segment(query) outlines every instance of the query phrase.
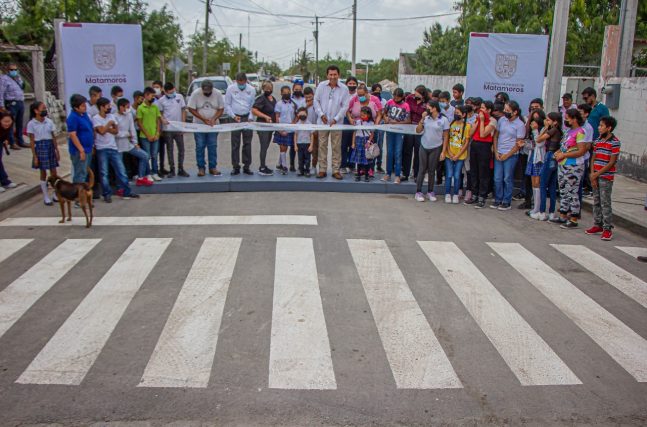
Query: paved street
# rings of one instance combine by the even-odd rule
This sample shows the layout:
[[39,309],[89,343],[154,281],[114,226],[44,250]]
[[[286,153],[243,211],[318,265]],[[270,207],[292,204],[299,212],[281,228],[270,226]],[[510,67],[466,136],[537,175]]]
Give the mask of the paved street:
[[302,193],[224,193],[206,194],[146,195],[136,201],[97,202],[95,227],[84,229],[76,208],[74,225],[58,225],[58,207],[44,207],[39,196],[0,215],[0,425],[84,425],[118,421],[125,425],[189,425],[383,425],[489,424],[498,425],[645,425],[647,421],[647,265],[636,262],[635,254],[647,254],[647,240],[618,227],[612,242],[528,219],[518,210],[504,212],[440,203],[415,203],[410,196],[362,194]]

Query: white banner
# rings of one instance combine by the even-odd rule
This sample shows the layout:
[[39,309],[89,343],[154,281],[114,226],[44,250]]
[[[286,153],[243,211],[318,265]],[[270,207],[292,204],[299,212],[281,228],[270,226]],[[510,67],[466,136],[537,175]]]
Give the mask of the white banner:
[[302,131],[327,131],[378,130],[395,133],[409,134],[416,135],[416,125],[408,124],[401,125],[391,124],[354,126],[356,125],[336,125],[332,126],[326,125],[308,124],[304,125],[298,124],[287,124],[265,123],[253,122],[222,124],[220,125],[210,126],[203,124],[170,121],[169,124],[164,126],[163,130],[170,132],[184,132],[191,133],[195,132],[204,133],[221,133],[247,129],[255,131],[285,131],[289,132]]
[[497,92],[505,92],[521,106],[522,111],[526,112],[532,98],[542,98],[548,41],[548,36],[542,35],[485,33],[471,33],[469,44],[466,85],[466,97],[480,97],[484,99],[493,99]]
[[80,94],[88,98],[88,89],[94,85],[102,89],[104,97],[110,98],[110,89],[116,85],[121,86],[124,90],[124,97],[131,98],[134,90],[141,90],[144,86],[141,25],[78,23],[61,23],[59,28],[60,32],[62,53],[58,56],[62,58],[65,90],[64,99],[69,112],[69,99],[72,94]]

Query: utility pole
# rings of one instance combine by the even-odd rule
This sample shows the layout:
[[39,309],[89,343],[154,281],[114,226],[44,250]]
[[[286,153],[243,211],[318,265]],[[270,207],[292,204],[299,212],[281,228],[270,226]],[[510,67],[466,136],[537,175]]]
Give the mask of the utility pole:
[[633,48],[636,24],[638,4],[638,0],[622,0],[620,8],[620,45],[618,49],[617,77],[630,77],[631,71],[633,52]]
[[209,17],[211,9],[210,6],[211,0],[205,0],[205,24],[204,31],[203,54],[202,75],[205,76],[207,72],[207,59],[208,45]]
[[250,30],[250,24],[251,18],[250,20],[250,16],[248,13],[248,23],[247,34],[248,38],[247,43],[247,48],[250,52],[252,51],[251,47]]
[[353,19],[352,42],[352,54],[351,65],[352,75],[355,76],[356,74],[356,37],[357,15],[357,0],[354,0],[352,8]]
[[315,15],[315,30],[313,34],[315,41],[315,78],[314,80],[316,85],[318,83],[319,79],[319,66],[318,62],[319,42],[318,44],[319,36],[319,25],[324,23],[319,21],[319,17]]
[[360,61],[366,65],[366,75],[365,80],[367,87],[369,84],[369,64],[374,62],[373,60],[369,59],[363,59]]
[[546,111],[557,111],[559,104],[561,86],[563,71],[569,16],[570,0],[556,0],[553,23],[551,31],[551,36],[549,60],[546,94]]
[[193,77],[193,48],[189,47],[187,52],[188,62],[187,67],[188,71],[187,92],[187,97],[191,95],[188,92],[188,88],[190,87]]
[[242,33],[239,33],[239,43],[238,62],[238,73],[242,72],[241,71],[241,67],[242,51]]

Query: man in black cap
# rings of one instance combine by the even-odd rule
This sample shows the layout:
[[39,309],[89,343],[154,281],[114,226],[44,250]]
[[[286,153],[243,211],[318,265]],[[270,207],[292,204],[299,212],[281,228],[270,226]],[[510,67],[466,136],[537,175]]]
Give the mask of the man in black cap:
[[573,108],[573,101],[572,94],[567,92],[562,97],[562,106],[559,107],[559,111],[561,114],[564,122],[566,114],[566,111],[571,108]]

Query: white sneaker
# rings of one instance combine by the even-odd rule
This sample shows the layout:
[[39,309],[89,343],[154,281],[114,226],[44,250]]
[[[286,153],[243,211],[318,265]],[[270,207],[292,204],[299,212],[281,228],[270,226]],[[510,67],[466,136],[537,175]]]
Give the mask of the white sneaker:
[[554,213],[550,213],[548,216],[548,220],[555,220],[558,216]]
[[153,180],[156,181],[160,181],[163,179],[157,174],[153,174],[152,177]]
[[6,191],[5,188],[1,187],[0,188],[0,193],[2,193]]
[[423,202],[426,200],[421,192],[417,192],[415,195],[415,200],[419,202]]
[[528,216],[533,219],[542,221],[546,221],[547,220],[547,216],[545,213],[539,212],[534,212],[536,213],[532,213]]
[[430,192],[426,194],[430,202],[434,202],[437,201],[437,198],[434,192]]
[[452,198],[450,194],[446,194],[445,197],[445,203],[450,203],[452,202]]
[[5,186],[3,186],[7,189],[16,188],[17,186],[17,184],[13,182],[11,182],[11,183]]
[[459,195],[454,195],[452,198],[452,203],[454,204],[458,204],[459,202]]

